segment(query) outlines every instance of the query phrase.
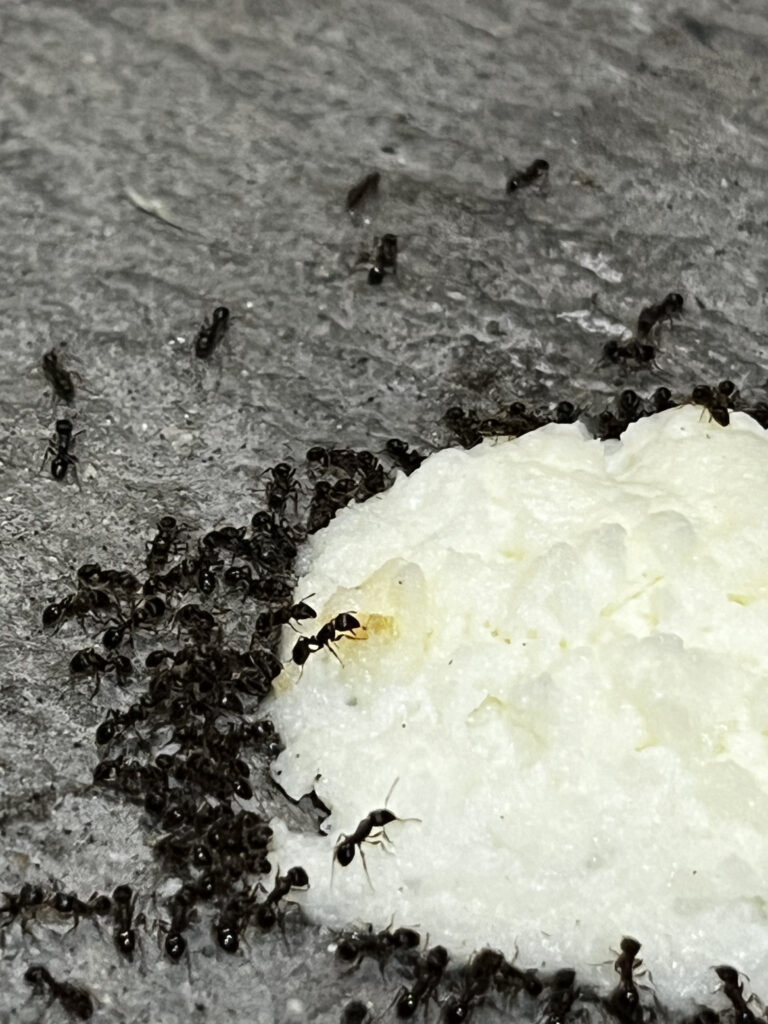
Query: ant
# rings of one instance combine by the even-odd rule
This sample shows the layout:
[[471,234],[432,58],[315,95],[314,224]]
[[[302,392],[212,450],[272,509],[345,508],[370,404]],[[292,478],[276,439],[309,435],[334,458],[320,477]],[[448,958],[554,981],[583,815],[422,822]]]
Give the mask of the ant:
[[365,1024],[370,1018],[370,1011],[367,1005],[359,1000],[352,1000],[343,1007],[340,1020],[340,1024]]
[[[350,834],[342,834],[335,845],[333,855],[333,864],[338,862],[342,868],[348,866],[354,858],[356,849],[359,850],[368,883],[373,888],[367,868],[362,843],[367,842],[373,845],[379,844],[384,840],[388,840],[385,829],[388,824],[397,821],[403,822],[408,821],[421,822],[420,818],[398,818],[386,805],[398,781],[396,777],[385,801],[385,807],[373,811],[360,822],[354,832]],[[374,829],[381,829],[374,840],[370,838]]]
[[356,213],[358,207],[362,206],[368,199],[374,197],[378,191],[381,176],[379,172],[375,171],[366,175],[351,188],[349,190],[346,197],[346,211],[351,214]]
[[736,1013],[737,1024],[751,1024],[759,1019],[749,1007],[743,995],[743,983],[739,982],[738,973],[733,967],[726,965],[721,965],[714,968],[719,978],[723,983],[723,989],[724,993],[731,1003]]
[[543,186],[548,181],[549,163],[545,159],[539,158],[531,163],[524,171],[514,171],[508,179],[505,191],[509,194],[521,188],[531,186],[535,184],[539,187]]
[[86,563],[78,568],[76,575],[78,588],[102,588],[126,597],[136,593],[141,589],[141,582],[131,573],[124,570],[103,570],[98,563]]
[[181,606],[176,612],[173,618],[179,629],[188,633],[200,643],[207,643],[211,641],[212,635],[217,628],[217,623],[215,617],[199,605],[193,603]]
[[517,949],[512,963],[503,958],[497,967],[494,980],[497,990],[503,993],[513,993],[523,990],[532,998],[536,999],[542,992],[544,987],[534,968],[520,969],[514,965],[514,961],[517,957]]
[[318,651],[325,647],[339,660],[338,656],[330,645],[342,638],[341,634],[350,633],[363,627],[352,613],[347,612],[337,614],[334,618],[322,627],[316,636],[300,637],[294,646],[292,653],[292,659],[295,664],[302,666],[308,659],[310,654]]
[[678,293],[670,293],[660,302],[642,309],[638,319],[637,332],[637,338],[646,338],[655,326],[666,320],[672,329],[673,318],[681,316],[684,303],[683,297]]
[[55,433],[49,441],[41,468],[51,455],[51,476],[58,481],[64,481],[68,468],[72,466],[74,477],[79,486],[77,478],[76,465],[78,461],[76,456],[72,454],[71,449],[75,437],[83,431],[73,434],[73,425],[69,419],[57,419],[55,426]]
[[637,364],[654,363],[656,352],[655,346],[648,344],[642,344],[634,339],[622,345],[617,339],[612,339],[605,344],[602,351],[601,363],[610,362],[616,364],[622,362],[625,366],[632,362]]
[[267,470],[273,478],[266,484],[266,501],[270,512],[284,514],[289,499],[292,499],[295,512],[297,507],[298,485],[295,479],[295,471],[288,463],[282,462]]
[[83,1020],[90,1019],[93,1014],[94,1007],[90,993],[84,988],[65,981],[61,982],[54,979],[46,967],[39,965],[32,965],[25,971],[24,980],[33,987],[35,994],[43,994],[47,986],[54,1001],[58,1000],[67,1012]]
[[367,277],[369,285],[381,285],[386,272],[397,273],[397,263],[398,247],[397,236],[391,233],[387,233],[380,237],[375,239],[373,256]]
[[557,971],[550,982],[550,991],[545,1014],[542,1020],[542,1024],[563,1024],[573,1004],[580,995],[580,990],[575,984],[576,972],[570,968],[564,968]]
[[196,902],[198,897],[198,893],[193,885],[186,884],[170,897],[167,904],[171,914],[171,920],[164,942],[164,949],[169,958],[177,963],[187,948],[187,942],[183,933],[189,926]]
[[80,920],[85,917],[105,916],[111,912],[111,901],[108,896],[94,892],[87,902],[79,899],[75,893],[56,892],[46,901],[57,913],[75,918],[73,928],[78,926]]
[[162,517],[157,524],[158,532],[152,541],[148,543],[147,567],[150,572],[155,572],[166,565],[172,547],[177,539],[181,528],[173,516],[167,515]]
[[459,406],[455,406],[448,409],[443,417],[447,427],[455,436],[463,448],[470,449],[481,443],[483,439],[478,427],[478,419],[473,410],[468,412]]
[[650,399],[652,407],[655,412],[661,412],[675,407],[676,405],[668,388],[664,386],[660,386],[654,392]]
[[65,620],[71,618],[77,618],[84,627],[84,617],[89,614],[95,615],[99,612],[112,610],[114,606],[112,598],[105,591],[91,588],[82,588],[74,593],[66,596],[59,601],[52,601],[43,609],[42,618],[43,628],[57,628]]
[[30,912],[34,913],[45,902],[45,894],[42,887],[24,883],[17,894],[7,892],[3,892],[6,902],[0,909],[0,914],[7,914],[9,918],[0,925],[3,928],[10,926],[16,919],[21,917],[22,930],[26,931],[26,918]]
[[224,306],[218,306],[213,311],[211,323],[205,318],[195,338],[194,345],[195,355],[202,360],[210,357],[219,343],[227,334],[230,323],[230,310]]
[[219,548],[228,551],[234,556],[247,557],[247,549],[243,539],[246,531],[246,527],[235,527],[231,525],[224,525],[219,529],[213,530],[204,536],[201,542],[201,548],[206,549],[209,557]]
[[253,898],[249,895],[241,893],[229,898],[215,924],[217,944],[227,953],[233,954],[238,951],[240,943],[240,933],[247,921],[253,907]]
[[621,951],[614,964],[614,970],[620,975],[620,982],[605,1001],[607,1010],[624,1024],[640,1024],[643,1015],[637,986],[634,979],[634,973],[643,963],[637,956],[642,944],[632,937],[623,937],[620,944]]
[[[136,935],[133,919],[136,901],[136,896],[130,886],[123,884],[117,886],[112,895],[115,923],[113,934],[114,943],[118,951],[131,961],[135,950],[136,942]],[[134,923],[139,923],[143,918],[142,914]]]
[[56,348],[43,354],[41,366],[45,377],[51,386],[55,395],[65,403],[71,404],[75,394],[75,389],[71,374],[61,365]]
[[144,627],[150,626],[165,615],[166,607],[165,601],[156,595],[148,598],[127,618],[117,625],[108,627],[102,635],[102,644],[106,650],[115,650],[122,644],[126,633]]
[[430,998],[436,1000],[436,993],[449,959],[447,950],[442,945],[437,945],[428,950],[423,963],[419,965],[414,983],[410,989],[402,988],[396,997],[395,1007],[397,1016],[401,1019],[408,1019],[414,1015],[420,1003],[424,1004],[425,1016]]
[[113,739],[118,731],[122,732],[139,722],[146,721],[149,713],[145,700],[145,696],[125,710],[110,709],[107,714],[107,718],[97,727],[95,737],[97,745],[105,745]]
[[378,961],[380,971],[383,978],[385,962],[392,956],[418,947],[422,938],[417,932],[409,928],[398,928],[393,932],[387,928],[376,933],[372,932],[372,926],[368,925],[367,931],[355,930],[342,935],[336,946],[337,956],[342,960],[353,963],[350,971],[356,970],[366,955]]
[[101,675],[109,671],[114,671],[119,685],[133,674],[133,666],[131,661],[127,656],[112,654],[106,659],[92,647],[76,651],[69,664],[69,672],[71,677],[95,677],[96,685],[90,696],[91,700],[99,691],[100,687]]
[[256,907],[256,920],[260,927],[266,930],[272,928],[277,919],[277,912],[276,907],[294,888],[305,888],[309,886],[309,879],[304,867],[292,867],[285,876],[277,875],[272,891],[268,893],[263,902]]
[[396,438],[392,438],[386,442],[385,448],[387,453],[390,457],[403,471],[406,475],[410,476],[422,463],[425,457],[419,453],[414,449],[410,449],[405,441]]
[[268,638],[272,631],[282,626],[290,624],[291,619],[297,622],[305,619],[316,618],[316,612],[304,600],[290,606],[284,605],[270,611],[261,613],[256,620],[254,632],[254,636]]
[[469,1019],[476,1004],[484,998],[498,971],[502,970],[506,964],[505,958],[499,951],[489,948],[484,948],[473,955],[464,970],[460,994],[451,994],[442,1006],[441,1019],[451,1024],[458,1024]]
[[691,403],[703,406],[709,413],[711,418],[724,428],[730,424],[730,414],[729,410],[733,408],[733,395],[736,390],[735,385],[730,381],[726,380],[719,383],[716,388],[705,385],[696,385],[691,394]]

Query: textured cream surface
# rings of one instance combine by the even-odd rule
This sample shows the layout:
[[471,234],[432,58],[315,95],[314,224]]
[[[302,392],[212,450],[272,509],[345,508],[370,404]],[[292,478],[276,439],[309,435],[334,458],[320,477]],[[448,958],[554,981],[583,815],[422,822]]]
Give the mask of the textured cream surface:
[[[610,957],[624,933],[638,937],[660,995],[704,995],[715,987],[710,965],[726,961],[756,977],[768,975],[768,440],[755,422],[740,413],[723,429],[698,407],[687,406],[639,421],[617,442],[597,442],[579,425],[551,425],[522,438],[439,452],[381,497],[346,510],[311,541],[306,574],[297,589],[320,613],[310,632],[341,611],[353,611],[366,628],[328,650],[312,654],[302,671],[288,665],[269,710],[287,746],[274,769],[282,786],[296,798],[314,788],[331,811],[327,837],[294,835],[275,822],[278,863],[305,865],[312,883],[302,902],[310,915],[335,927],[356,920],[417,926],[458,953],[493,944],[526,966],[570,964],[614,983]],[[372,889],[359,859],[331,871],[334,843],[383,802],[397,778],[388,806],[403,820],[387,827],[390,844],[363,845]],[[286,659],[296,637],[286,633]]]

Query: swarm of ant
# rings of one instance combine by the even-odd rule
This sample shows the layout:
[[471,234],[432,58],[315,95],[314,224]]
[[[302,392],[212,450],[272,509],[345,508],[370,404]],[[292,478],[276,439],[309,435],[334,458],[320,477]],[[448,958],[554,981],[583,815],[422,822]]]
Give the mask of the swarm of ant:
[[[135,572],[86,563],[77,570],[75,589],[49,602],[40,612],[43,629],[55,632],[71,619],[97,637],[70,657],[72,682],[92,681],[91,699],[98,697],[104,677],[133,690],[131,705],[108,709],[95,734],[98,757],[92,784],[138,807],[162,877],[181,879],[155,928],[165,954],[174,963],[189,955],[188,933],[206,921],[222,954],[238,954],[250,930],[263,937],[301,919],[291,894],[312,884],[302,866],[276,871],[270,886],[259,881],[272,873],[269,823],[248,805],[254,796],[253,763],[259,763],[260,786],[273,784],[267,767],[281,749],[279,735],[258,709],[283,665],[278,654],[282,628],[318,618],[310,599],[295,601],[295,563],[301,542],[351,501],[363,501],[391,485],[395,468],[412,474],[424,457],[398,438],[389,440],[381,453],[317,446],[308,450],[302,471],[282,461],[264,473],[264,506],[254,512],[248,525],[222,525],[196,538],[173,514],[162,515],[146,545],[143,567]],[[451,966],[449,951],[405,927],[374,932],[371,927],[340,933],[335,946],[337,959],[350,971],[371,957],[384,975],[392,967],[398,977],[390,1014],[403,1020],[433,1011],[450,1024],[466,1020],[484,1004],[505,1010],[513,998],[523,1000],[538,1021],[557,1024],[587,1005],[599,1006],[622,1024],[641,1024],[657,1014],[653,998],[644,998],[634,978],[639,943],[625,938],[615,967],[621,981],[607,998],[582,985],[570,968],[551,973],[519,968],[494,949],[479,950],[465,965]],[[18,922],[25,928],[42,910],[78,925],[84,919],[111,921],[110,936],[119,956],[131,963],[148,927],[146,899],[130,884],[118,884],[110,894],[83,895],[27,883],[16,893],[4,893],[2,927]],[[534,410],[517,401],[491,418],[449,409],[445,421],[467,448],[485,437],[519,435],[550,422],[573,423],[580,411],[566,400],[547,410]],[[627,389],[597,420],[598,437],[615,437],[633,420],[675,405],[667,388],[658,388],[647,400]],[[295,639],[290,658],[299,666],[335,646],[361,626],[353,611],[344,611]],[[399,818],[386,807],[372,811],[335,845],[332,864],[345,869],[359,851],[365,867],[364,845]],[[32,965],[27,976],[36,993],[45,991],[79,1016],[91,1006],[86,990],[54,979],[44,966]],[[721,425],[740,397],[728,381],[713,386],[699,385],[687,400],[697,402]],[[722,968],[725,992],[745,1024],[751,1013],[733,968]],[[227,634],[229,606],[252,621],[247,644]],[[363,1003],[344,1007],[341,1019],[359,1019]]]
[[[249,930],[265,936],[300,916],[291,894],[312,884],[302,866],[276,870],[270,887],[259,880],[271,875],[269,823],[247,804],[253,800],[252,765],[258,762],[261,786],[275,785],[267,767],[281,749],[280,736],[258,709],[282,668],[279,646],[283,627],[318,617],[307,600],[294,601],[298,546],[351,502],[366,500],[391,486],[394,468],[411,475],[425,456],[394,437],[380,453],[318,446],[308,449],[302,473],[284,461],[267,470],[263,507],[254,512],[248,525],[221,525],[197,538],[170,512],[160,518],[139,570],[104,568],[96,561],[80,566],[73,591],[50,601],[41,611],[43,629],[56,632],[71,619],[92,636],[88,644],[72,654],[69,666],[73,683],[91,679],[95,700],[105,676],[134,691],[130,706],[108,709],[94,736],[99,758],[93,770],[93,785],[138,806],[162,879],[181,879],[155,926],[166,957],[176,964],[189,954],[188,933],[206,920],[222,953],[237,955]],[[562,1024],[596,1006],[621,1024],[645,1024],[663,1014],[651,988],[638,983],[640,942],[624,936],[614,966],[620,980],[607,997],[582,984],[570,967],[551,972],[520,968],[494,948],[479,949],[465,964],[452,966],[449,951],[410,928],[374,930],[369,926],[338,934],[334,951],[345,972],[354,971],[369,957],[382,973],[395,968],[395,996],[382,1012],[402,1021],[434,1011],[446,1024],[460,1024],[485,1005],[506,1014],[513,998],[537,1024]],[[26,928],[44,910],[77,926],[83,920],[109,919],[117,955],[131,964],[148,924],[145,898],[127,883],[86,898],[60,888],[26,883],[16,892],[3,892],[0,928]],[[683,402],[697,404],[718,426],[728,427],[731,410],[744,410],[768,428],[768,405],[746,406],[733,382],[699,385],[676,401],[663,385],[646,398],[627,388],[593,423],[597,438],[616,439],[630,423]],[[446,411],[444,423],[462,447],[471,448],[487,437],[517,437],[549,423],[573,423],[583,412],[569,400],[542,410],[517,401],[489,416],[455,406]],[[628,369],[655,366],[659,330],[682,314],[683,297],[674,292],[642,310],[631,342],[608,341],[601,361]],[[80,985],[55,979],[45,965],[30,964],[24,977],[35,993],[57,1000],[70,1015],[88,1020],[93,1012],[93,997]],[[341,612],[294,642],[291,658],[297,666],[333,648],[361,626],[353,611]],[[333,864],[345,869],[363,847],[397,818],[386,806],[372,811],[335,844]],[[45,453],[54,480],[64,482],[70,470],[78,483],[73,420],[60,415]],[[360,258],[372,286],[397,273],[398,236],[384,232]],[[194,357],[209,360],[230,330],[230,309],[219,305],[194,335]],[[724,965],[714,968],[738,1024],[757,1020],[735,968]],[[76,385],[55,349],[44,354],[40,366],[57,400],[72,405]],[[377,196],[381,175],[372,171],[346,193],[346,211],[354,217]],[[549,163],[541,158],[507,179],[506,194],[548,183]],[[253,620],[247,644],[226,630],[232,603]],[[354,999],[341,1010],[342,1024],[360,1024],[373,1018],[368,1005]],[[702,1006],[689,1024],[716,1024],[719,1014]]]

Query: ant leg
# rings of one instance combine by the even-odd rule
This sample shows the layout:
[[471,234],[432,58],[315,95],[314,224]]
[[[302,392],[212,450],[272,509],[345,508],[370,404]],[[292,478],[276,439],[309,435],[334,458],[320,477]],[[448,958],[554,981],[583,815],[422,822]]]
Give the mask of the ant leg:
[[371,891],[375,891],[370,878],[364,853],[362,845],[359,848],[360,854],[364,871]]
[[336,652],[331,646],[330,642],[325,645],[329,651],[336,659],[342,667],[344,663]]
[[49,458],[56,455],[57,449],[49,439],[44,456],[39,468],[38,472],[42,472],[45,465]]

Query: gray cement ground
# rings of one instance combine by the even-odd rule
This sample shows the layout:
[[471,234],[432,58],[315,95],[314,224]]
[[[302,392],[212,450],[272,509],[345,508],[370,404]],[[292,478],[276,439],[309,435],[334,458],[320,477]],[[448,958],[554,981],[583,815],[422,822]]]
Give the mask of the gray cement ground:
[[[663,382],[680,395],[697,382],[731,378],[758,399],[764,395],[768,152],[768,12],[759,0],[700,0],[686,9],[668,0],[505,0],[312,4],[286,0],[111,4],[105,0],[5,0],[0,13],[0,222],[2,226],[0,316],[0,591],[3,609],[0,686],[0,890],[55,878],[84,895],[127,881],[139,888],[149,925],[163,913],[151,902],[157,876],[136,809],[86,787],[97,759],[92,736],[105,708],[67,681],[67,659],[84,641],[76,624],[44,636],[39,619],[45,602],[67,591],[82,561],[136,567],[159,517],[168,512],[203,531],[223,522],[246,522],[263,492],[262,469],[319,442],[378,449],[393,434],[430,449],[449,441],[440,416],[457,402],[487,412],[515,398],[546,404],[566,397],[594,415],[625,385],[647,394]],[[361,995],[383,1015],[395,991],[369,966],[345,977],[326,951],[329,937],[307,927],[229,959],[201,933],[187,965],[164,961],[150,926],[135,964],[127,965],[88,921],[67,936],[49,923],[4,928],[0,948],[0,1021],[64,1020],[64,1011],[32,998],[22,976],[30,961],[87,984],[98,1002],[97,1019],[123,1022],[336,1020],[346,999]],[[80,485],[57,483],[39,466],[57,414],[38,366],[43,351],[64,343],[68,366],[81,377],[75,407]],[[671,289],[685,294],[686,316],[666,338],[657,366],[622,376],[597,364],[602,345]],[[401,238],[401,269],[376,290],[351,269],[359,252],[386,230]],[[222,302],[237,316],[229,339],[207,364],[194,360],[190,343],[202,318]],[[382,171],[381,197],[367,220],[351,221],[342,208],[347,188],[372,168]],[[548,193],[503,194],[507,170],[543,156],[552,167]],[[165,205],[180,231],[142,212],[126,198],[126,188]],[[768,979],[751,979],[756,991],[768,992]]]

